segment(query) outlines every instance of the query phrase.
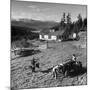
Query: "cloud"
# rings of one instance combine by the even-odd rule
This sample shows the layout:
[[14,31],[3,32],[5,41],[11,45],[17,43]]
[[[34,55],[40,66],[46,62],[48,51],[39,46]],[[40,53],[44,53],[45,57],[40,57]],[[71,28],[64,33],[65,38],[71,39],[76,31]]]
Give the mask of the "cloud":
[[34,5],[28,5],[30,6],[26,6],[34,11],[40,12],[41,10],[38,6]]
[[38,7],[34,5],[30,5],[26,7],[30,8],[35,9]]

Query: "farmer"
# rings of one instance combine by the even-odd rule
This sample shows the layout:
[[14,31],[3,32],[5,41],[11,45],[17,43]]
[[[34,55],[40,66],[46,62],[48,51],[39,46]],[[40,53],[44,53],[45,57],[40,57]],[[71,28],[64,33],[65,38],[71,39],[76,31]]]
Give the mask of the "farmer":
[[64,65],[62,64],[58,65],[57,64],[54,68],[53,66],[52,73],[53,71],[53,76],[56,80],[57,78],[57,70],[59,73],[59,69],[62,69],[60,68]]
[[76,55],[74,53],[72,56],[72,61],[75,61],[76,63]]
[[33,58],[31,61],[32,71],[33,72],[35,72],[35,65],[36,61],[34,57]]
[[39,63],[33,56],[32,62],[31,60],[32,72],[35,72],[35,69],[36,67],[39,68]]

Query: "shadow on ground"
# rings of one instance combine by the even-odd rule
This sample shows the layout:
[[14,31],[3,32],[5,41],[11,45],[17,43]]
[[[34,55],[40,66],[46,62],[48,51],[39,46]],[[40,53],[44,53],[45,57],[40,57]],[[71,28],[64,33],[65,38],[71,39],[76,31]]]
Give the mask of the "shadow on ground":
[[72,41],[77,41],[81,38],[77,38],[75,39],[66,39],[61,42]]
[[[68,76],[72,78],[73,77],[77,76],[82,75],[85,73],[87,73],[87,68],[86,67],[82,67],[82,69],[78,72],[77,73],[75,72],[76,71],[70,72]],[[39,71],[43,73],[47,73],[51,72],[52,68],[49,68],[46,70]]]
[[33,50],[26,50],[22,51],[19,53],[18,54],[19,56],[12,59],[13,60],[21,57],[25,57],[33,55],[41,52],[40,50],[36,50],[32,49]]
[[46,70],[39,71],[43,73],[47,73],[51,72],[52,68],[49,68]]
[[20,53],[20,57],[24,57],[36,54],[42,52],[40,50],[36,50],[32,49],[33,50],[29,50],[21,51]]

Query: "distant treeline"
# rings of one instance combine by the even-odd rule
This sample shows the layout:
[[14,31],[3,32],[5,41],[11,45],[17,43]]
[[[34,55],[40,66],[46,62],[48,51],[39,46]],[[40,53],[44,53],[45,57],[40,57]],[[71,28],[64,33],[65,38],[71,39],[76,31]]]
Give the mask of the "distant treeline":
[[27,19],[29,20],[25,19],[19,19],[21,20],[16,21],[18,20],[12,20],[11,23],[13,26],[19,26],[23,27],[21,26],[26,27],[38,30],[46,28],[49,28],[57,24],[57,22],[51,21],[43,21],[35,20],[29,19],[31,20]]
[[11,42],[18,40],[27,39],[34,39],[39,37],[38,33],[34,33],[30,31],[36,30],[34,29],[21,26],[15,26],[11,25]]
[[66,12],[65,14],[64,12],[60,22],[59,23],[59,24],[53,27],[52,28],[52,29],[59,30],[65,30],[64,35],[63,33],[63,38],[68,38],[69,35],[73,32],[77,33],[77,34],[81,31],[86,31],[87,29],[87,18],[82,19],[82,17],[80,13],[77,17],[77,21],[72,22],[71,18],[71,14],[69,12],[66,16]]
[[69,33],[69,29],[71,33],[73,31],[77,33],[81,31],[86,31],[87,29],[87,18],[82,19],[82,17],[80,13],[77,17],[77,21],[72,22],[71,18],[71,14],[69,13],[68,13],[67,17],[65,13],[63,13],[63,17],[61,18],[60,27],[65,28],[66,28]]

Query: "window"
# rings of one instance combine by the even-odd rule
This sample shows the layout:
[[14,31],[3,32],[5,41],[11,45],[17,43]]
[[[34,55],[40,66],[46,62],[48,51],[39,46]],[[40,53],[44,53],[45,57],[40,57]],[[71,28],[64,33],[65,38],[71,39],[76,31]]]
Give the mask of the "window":
[[47,41],[48,38],[48,35],[44,35],[44,37]]

